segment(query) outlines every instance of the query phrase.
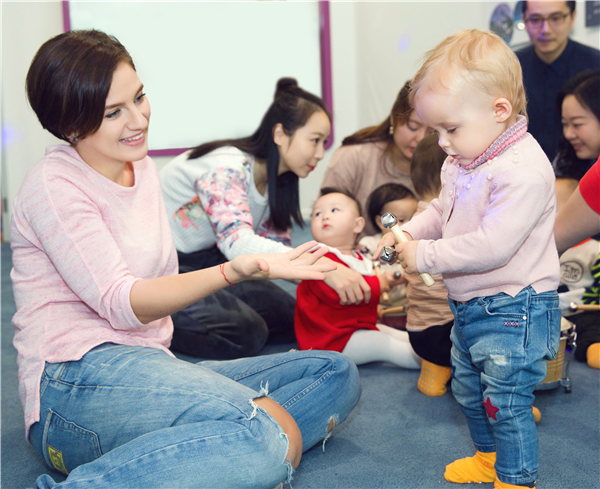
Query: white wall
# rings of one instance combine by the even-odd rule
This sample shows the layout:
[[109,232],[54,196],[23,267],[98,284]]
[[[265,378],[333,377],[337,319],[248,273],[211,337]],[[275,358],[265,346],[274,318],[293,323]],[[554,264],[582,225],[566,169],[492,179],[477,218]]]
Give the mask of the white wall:
[[61,2],[2,2],[2,135],[2,195],[7,205],[2,216],[4,240],[9,238],[10,214],[12,203],[28,169],[44,155],[44,148],[49,145],[56,144],[59,140],[43,129],[27,102],[25,91],[25,79],[31,60],[42,43],[63,31]]
[[[345,2],[331,1],[330,6],[335,138],[333,147],[327,151],[324,159],[310,176],[301,181],[300,195],[303,214],[307,216],[316,197],[323,175],[334,149],[338,147],[343,138],[362,127],[380,122],[387,116],[399,89],[417,70],[419,57],[448,35],[465,28],[489,28],[489,19],[498,2],[430,2],[426,1],[366,2]],[[46,40],[62,31],[62,7],[59,1],[44,2],[2,2],[2,117],[3,133],[10,135],[2,140],[2,189],[8,205],[3,216],[4,236],[8,236],[10,208],[27,170],[41,158],[47,145],[57,143],[56,139],[41,128],[25,97],[24,82],[29,63],[39,46]],[[572,36],[577,41],[599,47],[599,28],[584,28],[585,1],[577,1],[578,14]],[[516,32],[512,44],[526,42],[526,32]],[[154,158],[159,166],[164,165],[170,158]],[[508,2],[512,9],[516,2]]]

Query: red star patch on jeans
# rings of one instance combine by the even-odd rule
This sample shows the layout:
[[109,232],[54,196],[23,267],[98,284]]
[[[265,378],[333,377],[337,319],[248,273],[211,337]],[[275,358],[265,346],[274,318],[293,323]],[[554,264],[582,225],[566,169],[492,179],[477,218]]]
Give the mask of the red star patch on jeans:
[[488,417],[490,417],[496,420],[496,412],[500,409],[494,406],[493,406],[491,402],[489,396],[485,402],[482,401],[486,410]]

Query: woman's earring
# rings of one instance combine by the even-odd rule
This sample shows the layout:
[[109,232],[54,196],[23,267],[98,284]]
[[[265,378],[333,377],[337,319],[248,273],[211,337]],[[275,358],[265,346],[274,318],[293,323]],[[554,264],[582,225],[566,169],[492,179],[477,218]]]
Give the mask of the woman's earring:
[[71,144],[77,144],[79,141],[77,136],[71,136],[68,138]]
[[389,130],[389,134],[392,135],[394,134],[394,129],[393,125],[390,125]]

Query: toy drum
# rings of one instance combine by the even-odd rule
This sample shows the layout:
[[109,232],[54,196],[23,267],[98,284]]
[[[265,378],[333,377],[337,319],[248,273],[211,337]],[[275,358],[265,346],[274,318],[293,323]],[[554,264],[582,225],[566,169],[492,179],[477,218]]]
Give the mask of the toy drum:
[[[560,386],[564,386],[566,394],[571,392],[571,381],[568,375],[568,369],[572,356],[576,348],[575,338],[576,340],[575,326],[565,318],[561,318],[561,331],[559,349],[555,359],[547,361],[547,375],[543,382],[537,385],[535,390],[545,390],[554,388]],[[568,345],[570,349],[570,353],[566,354],[566,348]]]

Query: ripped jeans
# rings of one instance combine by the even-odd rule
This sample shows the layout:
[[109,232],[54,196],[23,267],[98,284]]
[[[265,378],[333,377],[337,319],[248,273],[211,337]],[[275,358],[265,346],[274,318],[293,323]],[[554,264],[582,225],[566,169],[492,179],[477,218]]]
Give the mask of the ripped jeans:
[[106,343],[94,348],[78,361],[46,365],[41,382],[41,419],[31,427],[30,440],[49,466],[69,475],[64,482],[57,483],[45,474],[37,479],[37,488],[255,488],[268,489],[285,480],[290,481],[293,470],[286,458],[288,440],[278,423],[251,400],[266,394],[285,408],[295,420],[302,433],[304,451],[327,438],[329,421],[342,422],[358,402],[361,390],[357,369],[346,357],[335,352],[312,351],[292,352],[222,362],[208,361],[195,364],[176,359],[157,349]]
[[558,294],[554,291],[537,294],[529,285],[513,297],[503,293],[473,299],[465,304],[449,299],[450,308],[455,316],[451,337],[453,345],[451,353],[452,369],[452,392],[466,417],[472,439],[477,450],[483,452],[496,452],[495,470],[501,482],[515,485],[532,483],[537,479],[538,461],[538,438],[531,406],[534,401],[534,387],[546,377],[547,361],[556,357],[560,340],[560,310],[558,306]]

